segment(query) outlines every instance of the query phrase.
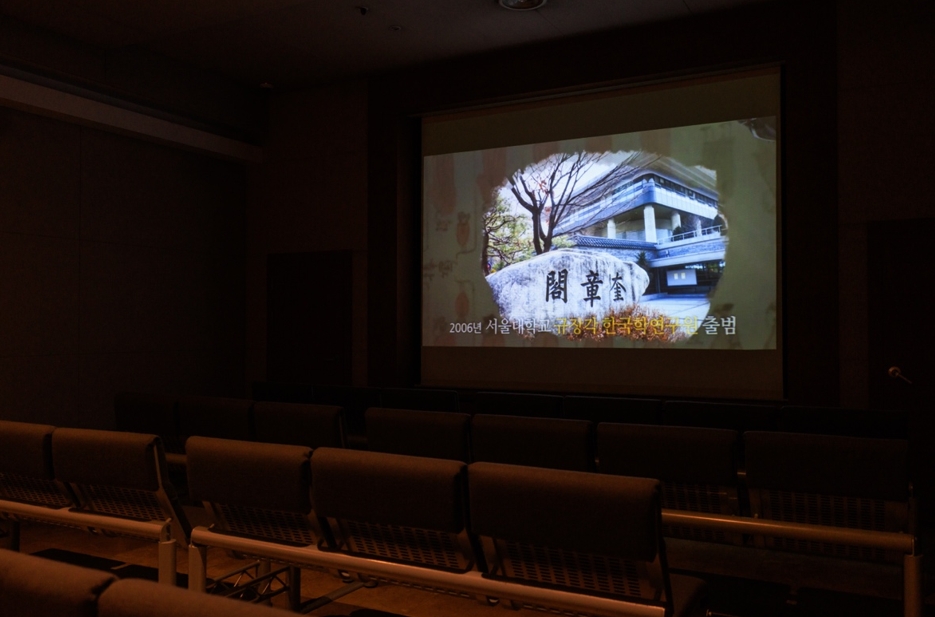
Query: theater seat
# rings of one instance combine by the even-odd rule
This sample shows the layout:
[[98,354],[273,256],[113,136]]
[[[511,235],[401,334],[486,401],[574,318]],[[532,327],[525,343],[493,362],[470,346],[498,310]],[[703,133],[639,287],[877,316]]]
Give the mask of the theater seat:
[[194,436],[202,436],[249,441],[253,439],[252,418],[252,408],[254,404],[252,400],[198,396],[181,397],[178,402],[179,430],[183,438]]
[[[480,537],[490,576],[618,599],[624,602],[663,607],[667,615],[691,615],[699,610],[705,583],[695,578],[669,576],[661,533],[661,513],[658,482],[654,480],[488,463],[473,463],[469,469],[471,530]],[[531,606],[549,611],[549,606]]]
[[589,421],[551,418],[535,418],[515,416],[476,414],[472,420],[471,434],[473,455],[471,460],[581,471],[590,471],[594,469],[593,426]]
[[[38,617],[43,616],[66,617],[96,617],[98,608],[98,599],[102,592],[117,580],[113,574],[69,565],[46,559],[0,549],[0,614],[4,617]],[[152,587],[166,588],[150,583]]]
[[466,414],[447,412],[418,411],[406,409],[372,408],[365,413],[368,448],[372,451],[455,460],[470,462],[470,416]]
[[472,408],[474,413],[518,416],[558,418],[562,416],[562,409],[563,397],[554,395],[523,393],[482,391],[475,393]]
[[[749,490],[751,510],[757,518],[827,526],[891,532],[914,532],[913,516],[915,512],[910,503],[907,442],[899,439],[875,439],[791,433],[749,432],[743,436],[746,443],[746,482]],[[830,543],[757,536],[757,544],[771,548],[872,561],[900,562],[904,555],[876,549]]]
[[189,487],[193,499],[203,502],[216,521],[212,529],[219,532],[298,545],[311,545],[317,543],[319,536],[314,520],[310,498],[310,481],[309,460],[312,451],[309,447],[259,443],[192,436],[187,442]]
[[161,522],[171,519],[172,537],[182,545],[186,545],[191,529],[173,486],[168,482],[165,456],[159,436],[154,435],[85,429],[59,428],[52,433],[52,454],[56,479],[67,484],[78,499],[78,511],[134,520]]
[[[597,426],[597,448],[600,472],[610,474],[654,478],[661,481],[662,507],[670,509],[737,516],[741,514],[738,497],[737,459],[739,436],[735,431],[723,429],[606,423]],[[666,536],[743,545],[743,534],[689,527],[666,525],[663,532]]]
[[0,500],[7,500],[15,502],[58,508],[66,507],[74,504],[73,499],[61,484],[55,481],[52,460],[52,436],[54,426],[7,421],[0,421]]
[[341,407],[333,405],[301,404],[272,402],[255,402],[253,410],[256,440],[265,443],[276,443],[312,447],[344,447]]
[[459,400],[457,391],[451,390],[428,389],[420,388],[385,388],[380,391],[380,407],[389,408],[445,412],[459,412]]
[[459,572],[474,568],[474,558],[466,527],[465,464],[455,461],[370,452],[321,448],[312,455],[312,486],[316,514],[327,520],[336,542],[336,550],[352,554]]
[[595,423],[606,422],[641,424],[657,424],[659,420],[659,409],[663,403],[659,400],[612,397],[575,396],[565,396],[563,403],[563,417],[570,419],[578,419],[587,420]]

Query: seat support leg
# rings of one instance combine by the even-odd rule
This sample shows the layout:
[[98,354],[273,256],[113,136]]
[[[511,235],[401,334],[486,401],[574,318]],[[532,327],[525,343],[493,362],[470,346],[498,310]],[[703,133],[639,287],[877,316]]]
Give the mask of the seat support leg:
[[175,540],[170,539],[168,540],[160,540],[158,548],[158,583],[175,586],[177,581],[177,544]]
[[923,584],[922,555],[908,554],[904,557],[903,569],[904,567],[904,590],[903,594],[904,602],[904,617],[923,617]]
[[206,589],[207,575],[206,577],[207,561],[207,547],[192,544],[189,548],[189,563],[188,586],[189,590],[204,593]]

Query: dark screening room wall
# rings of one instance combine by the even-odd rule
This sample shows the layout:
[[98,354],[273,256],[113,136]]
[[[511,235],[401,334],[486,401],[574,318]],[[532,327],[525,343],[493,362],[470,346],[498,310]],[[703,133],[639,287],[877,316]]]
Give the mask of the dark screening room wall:
[[244,170],[240,165],[4,108],[0,112],[0,335],[0,418],[74,426],[112,428],[114,394],[120,389],[242,396],[244,309]]

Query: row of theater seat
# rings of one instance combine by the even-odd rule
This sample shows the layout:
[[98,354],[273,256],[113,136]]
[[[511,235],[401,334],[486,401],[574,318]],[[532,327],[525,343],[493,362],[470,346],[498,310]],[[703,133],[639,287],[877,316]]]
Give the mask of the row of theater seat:
[[0,613],[5,617],[202,617],[220,615],[227,617],[274,617],[288,615],[285,611],[238,602],[222,598],[192,594],[182,589],[170,588],[141,580],[119,580],[112,574],[0,549]]
[[159,582],[174,583],[175,577],[177,543],[185,546],[190,533],[190,525],[173,486],[169,481],[164,450],[159,437],[154,435],[85,429],[59,428],[40,424],[0,421],[0,522],[6,522],[9,547],[18,550],[19,524],[22,520],[34,520],[150,539],[159,545]]
[[[694,606],[703,588],[695,581],[673,578],[666,588],[664,534],[739,543],[751,538],[758,547],[903,564],[905,615],[921,615],[921,566],[911,521],[914,511],[906,478],[906,441],[835,437],[750,431],[744,435],[751,516],[718,516],[718,500],[731,489],[711,484],[711,473],[736,481],[734,469],[704,465],[708,452],[697,446],[736,443],[736,432],[708,429],[602,424],[597,427],[626,438],[613,451],[617,475],[485,462],[470,463],[429,457],[325,448],[312,449],[194,437],[189,443],[191,493],[215,513],[215,526],[192,530],[192,572],[205,571],[203,547],[214,546],[280,561],[356,572],[364,576],[475,595],[493,595],[520,605],[591,614],[626,615],[632,607],[590,605],[578,598],[538,596],[523,586],[613,597],[646,606],[667,598],[666,615]],[[518,582],[523,589],[478,584],[471,563],[486,580]],[[458,506],[465,492],[457,483],[467,469],[467,512]],[[653,543],[657,546],[653,563],[640,558]],[[692,517],[676,513],[684,508],[711,513]],[[299,547],[310,547],[314,537],[324,538],[325,550]],[[292,495],[297,501],[275,501],[277,495]],[[418,567],[419,571],[394,567],[394,562]],[[651,509],[655,522],[650,528],[644,524]],[[308,475],[304,470],[305,456],[312,457]],[[274,476],[283,484],[261,483]],[[263,471],[255,476],[245,476],[250,469]],[[448,572],[425,575],[425,569]],[[315,518],[306,516],[314,503]],[[311,484],[311,499],[303,488]]]
[[[757,431],[740,432],[723,429],[611,423],[594,424],[581,420],[461,414],[382,409],[367,411],[368,445],[376,451],[469,461],[482,461],[652,478],[662,481],[663,507],[672,509],[886,531],[910,531],[913,512],[910,501],[907,442],[899,439],[878,439]],[[666,535],[702,540],[743,543],[743,535],[668,525]],[[836,545],[822,545],[817,552],[867,558],[882,558],[882,554]],[[760,538],[760,544],[795,549],[796,543]]]
[[[658,484],[655,480],[485,463],[467,464],[457,461],[340,449],[295,446],[198,437],[188,439],[188,476],[193,496],[206,504],[214,525],[190,530],[164,479],[165,461],[160,440],[154,435],[61,428],[0,421],[0,517],[13,523],[29,518],[96,529],[128,532],[128,521],[157,528],[180,528],[180,532],[159,540],[191,544],[190,585],[203,590],[206,577],[204,546],[219,546],[275,561],[322,567],[430,587],[438,586],[468,595],[597,614],[671,614],[677,598],[685,597],[683,607],[693,606],[701,591],[700,582],[666,575]],[[547,592],[537,587],[544,582],[552,586]],[[300,552],[282,556],[276,549]],[[341,554],[350,561],[332,561]]]
[[563,395],[505,392],[463,392],[426,388],[370,388],[326,385],[305,385],[258,382],[253,385],[253,397],[258,401],[266,401],[336,405],[345,409],[349,431],[353,434],[363,433],[363,412],[370,407],[382,407],[420,410],[581,419],[597,422],[614,422],[723,428],[741,431],[758,430],[835,434],[845,436],[907,438],[908,416],[905,412],[778,404],[766,402],[751,404],[598,396]]
[[[270,387],[254,389],[258,401],[209,397],[189,397],[125,392],[117,395],[115,403],[116,426],[118,430],[159,434],[163,438],[168,452],[181,454],[185,436],[206,435],[235,439],[257,439],[263,441],[282,441],[295,432],[314,434],[317,442],[311,445],[363,447],[367,435],[365,410],[375,407],[476,414],[562,418],[606,422],[720,428],[741,431],[778,431],[862,437],[907,438],[909,418],[905,412],[790,406],[751,405],[626,398],[476,392],[466,404],[455,391],[420,389],[382,389],[321,386],[281,392]],[[294,404],[318,406],[319,412],[311,417]],[[261,396],[291,400],[262,400]]]
[[[371,408],[366,411],[366,444],[373,451],[473,462],[480,461],[656,478],[662,481],[665,508],[721,514],[767,517],[800,522],[894,531],[911,529],[907,445],[904,439],[828,436],[780,432],[752,431],[743,434],[727,429],[641,424],[595,423],[585,420],[516,416]],[[181,400],[178,406],[189,434],[302,445],[314,448],[340,446],[340,408],[335,406],[290,404],[202,398]],[[665,531],[672,536],[737,543],[746,541],[742,535],[670,526]],[[826,545],[822,552],[866,556],[868,551]],[[117,400],[125,416],[134,408],[127,401],[140,400],[143,395],[122,395]],[[835,496],[835,506],[819,507],[816,495]],[[775,542],[790,547],[796,543]]]
[[[126,532],[124,519],[148,520],[157,528],[176,527],[173,537],[183,544],[189,538],[184,514],[171,499],[172,489],[166,485],[161,443],[155,436],[0,422],[0,512],[15,520],[24,515],[81,526]],[[907,530],[910,510],[904,473],[905,442],[753,432],[746,434],[748,482],[756,486],[749,499],[761,518],[882,531]],[[724,513],[723,506],[739,503],[729,495],[733,487],[713,483],[709,470],[726,480],[737,478],[733,467],[715,463],[705,469],[715,450],[731,452],[737,441],[736,432],[709,429],[600,424],[597,433],[625,439],[605,452],[600,469],[610,474],[532,470],[551,474],[545,484],[558,486],[561,473],[613,483],[614,472],[661,479],[664,506]],[[189,440],[189,478],[193,496],[208,502],[220,523],[246,513],[246,527],[229,531],[251,536],[263,522],[294,524],[282,513],[308,498],[309,472],[299,472],[299,484],[288,485],[287,474],[277,467],[279,457],[291,451],[289,446],[194,437]],[[431,499],[416,499],[404,481],[422,464],[464,467],[464,463],[432,458],[322,448],[318,456],[344,461],[350,469],[355,461],[380,461],[368,472],[336,481],[354,508],[383,512],[385,490],[406,501],[413,516],[433,507]],[[764,542],[777,548],[818,551],[840,556],[886,558],[879,548],[866,552],[867,545],[850,546],[842,542],[815,542],[780,535]],[[396,479],[380,477],[380,468],[391,468],[393,459],[410,461]],[[683,522],[680,527],[669,525],[669,534],[696,537],[698,530]],[[202,453],[202,444],[209,443],[226,462],[214,463]],[[451,414],[406,412],[420,418],[455,417]],[[568,508],[560,498],[542,512],[549,518],[555,508]],[[46,506],[46,511],[26,510],[22,503]],[[312,536],[292,536],[292,541],[311,542]],[[312,449],[290,447],[306,456]],[[339,469],[325,478],[341,478]],[[731,542],[729,536],[708,538]],[[432,432],[415,426],[416,433]],[[524,467],[493,465],[518,470]],[[204,469],[216,470],[204,477]],[[524,494],[521,482],[516,494]],[[366,537],[361,546],[375,539]]]
[[704,588],[701,580],[668,574],[661,532],[661,510],[657,480],[489,463],[476,463],[343,449],[307,447],[191,437],[187,445],[189,482],[192,496],[204,502],[216,521],[211,528],[197,527],[192,533],[190,580],[196,589],[205,579],[204,547],[214,546],[288,563],[347,571],[374,578],[448,590],[461,594],[580,614],[618,615],[627,614],[687,615],[698,606]]
[[[385,424],[376,419],[370,409],[401,409],[458,413],[449,407],[458,400],[455,392],[426,390],[381,390],[378,404],[351,412],[350,408],[335,404],[305,404],[208,397],[180,397],[127,392],[118,394],[114,402],[117,430],[159,434],[170,455],[184,453],[184,440],[192,435],[327,447],[367,447],[367,442],[379,438]],[[798,407],[774,408],[759,406],[593,397],[566,397],[477,392],[473,414],[454,415],[449,421],[455,425],[471,415],[484,417],[480,424],[492,424],[491,416],[500,415],[556,419],[554,411],[561,409],[568,420],[655,425],[716,428],[739,431],[776,431],[874,438],[906,438],[908,419],[905,413]],[[541,399],[557,401],[560,406],[531,404]],[[350,424],[357,423],[357,433],[349,432]],[[358,420],[348,421],[350,415],[360,415]],[[404,439],[398,433],[393,440]]]
[[[828,436],[780,432],[748,431],[742,440],[738,431],[728,429],[646,424],[595,423],[585,420],[501,415],[372,408],[365,412],[366,446],[373,451],[475,462],[481,461],[657,478],[663,482],[665,507],[674,509],[735,515],[771,516],[804,523],[851,526],[880,530],[906,530],[910,528],[907,444],[904,439]],[[159,428],[154,422],[145,423],[146,400],[167,414],[175,409],[184,434],[294,444],[315,448],[342,446],[340,407],[336,406],[244,401],[235,399],[183,398],[175,405],[172,399],[125,393],[117,397],[118,418],[125,429],[145,430]],[[666,533],[673,536],[740,543],[745,539],[740,535],[669,526]],[[809,495],[836,495],[837,508],[804,507]],[[827,546],[825,552],[860,554],[868,552]],[[871,500],[874,507],[869,509],[862,500]],[[399,397],[400,391],[387,391]]]

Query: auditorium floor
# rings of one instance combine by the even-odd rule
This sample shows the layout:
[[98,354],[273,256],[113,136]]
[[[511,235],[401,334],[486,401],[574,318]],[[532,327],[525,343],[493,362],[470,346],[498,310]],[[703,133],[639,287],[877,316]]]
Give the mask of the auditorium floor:
[[[814,615],[845,614],[854,617],[900,617],[903,605],[896,598],[900,594],[901,570],[894,566],[875,567],[859,564],[830,563],[821,559],[786,558],[781,554],[744,548],[701,546],[676,540],[668,542],[670,567],[684,574],[703,569],[709,585],[710,608],[719,614],[741,617],[804,617]],[[504,617],[506,609],[452,596],[392,585],[357,590],[311,613],[318,616],[387,617],[398,615],[417,617]],[[153,573],[157,560],[156,546],[148,541],[122,537],[95,536],[84,531],[35,523],[24,523],[21,535],[21,550],[25,553],[45,552],[68,556],[92,556],[144,567],[133,570]],[[341,581],[327,573],[302,570],[302,597],[306,599],[322,596],[342,586]],[[216,548],[209,551],[209,577],[228,572],[247,562],[239,561]],[[178,552],[178,570],[181,576],[188,572],[187,550]],[[809,589],[808,580],[821,581],[825,591]],[[274,603],[285,606],[285,598],[279,596]],[[926,608],[926,615],[935,615],[930,603]],[[523,611],[531,617],[538,613]]]

